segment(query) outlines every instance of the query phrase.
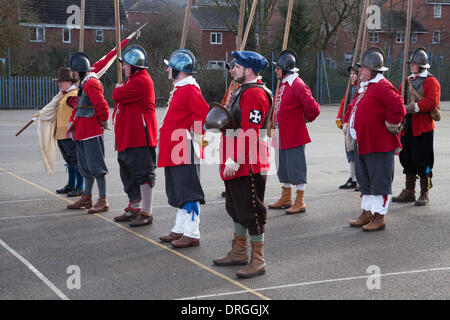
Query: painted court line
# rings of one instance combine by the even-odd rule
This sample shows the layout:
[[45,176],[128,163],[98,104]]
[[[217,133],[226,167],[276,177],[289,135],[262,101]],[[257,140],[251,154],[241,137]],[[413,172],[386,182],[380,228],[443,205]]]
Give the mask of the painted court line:
[[[262,288],[252,289],[256,292],[267,291],[271,290],[282,289],[312,285],[316,285],[328,283],[340,282],[358,280],[362,279],[366,279],[370,277],[374,277],[373,273],[372,275],[359,276],[342,278],[324,280],[307,282],[298,283],[283,285]],[[420,270],[416,270],[396,272],[383,274],[378,275],[381,277],[394,276],[415,274],[422,273],[434,272],[445,271],[450,271],[450,267],[444,267],[442,268],[435,268]],[[177,300],[188,300],[209,298],[225,296],[241,294],[248,293],[245,291],[237,291],[233,292],[221,293],[215,294],[198,296],[183,298]]]
[[[131,230],[99,214],[95,214],[93,215],[116,226],[117,227],[158,247],[182,258],[192,263],[200,268],[213,274],[244,290],[244,292],[250,293],[264,300],[269,300],[271,299],[260,293],[229,277],[224,275],[209,267],[189,257],[158,242],[138,233]],[[0,171],[3,171],[12,176],[43,191],[63,200],[70,203],[74,203],[67,198],[62,197],[26,179],[16,175],[13,173],[6,171],[2,168],[0,168]],[[26,262],[31,266],[28,261]],[[52,286],[56,289],[58,288]],[[33,267],[37,272],[37,270]],[[41,274],[45,279],[45,277]],[[52,283],[50,282],[48,285]]]
[[49,280],[27,260],[13,249],[6,244],[5,242],[0,239],[0,245],[4,248],[14,256],[20,261],[29,269],[55,293],[60,299],[65,300],[71,300],[61,291]]

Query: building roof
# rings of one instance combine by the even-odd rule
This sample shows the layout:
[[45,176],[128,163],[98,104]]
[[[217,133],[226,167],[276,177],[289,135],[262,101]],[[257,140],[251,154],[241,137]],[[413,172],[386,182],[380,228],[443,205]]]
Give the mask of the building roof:
[[[72,5],[76,5],[81,7],[81,0],[29,0],[23,5],[22,10],[31,12],[35,16],[37,17],[38,21],[33,21],[32,22],[39,23],[61,25],[66,25],[68,19],[73,13],[67,13],[67,9]],[[87,0],[85,3],[85,26],[106,26],[110,27],[115,25],[114,0]],[[121,24],[127,24],[127,18],[123,6],[123,1],[121,0],[120,2],[120,8]],[[22,21],[25,22],[31,22],[31,21]]]
[[[405,31],[406,25],[407,15],[405,11],[396,11],[390,12],[383,9],[381,16],[381,31],[388,31],[388,29],[395,31]],[[428,32],[424,25],[414,18],[412,16],[411,25],[411,32]],[[390,17],[391,13],[393,15]]]
[[450,5],[450,0],[426,0],[426,3],[429,4],[439,4]]
[[198,23],[201,29],[206,30],[219,30],[228,31],[231,29],[237,28],[238,23],[238,19],[239,13],[237,9],[233,7],[228,7],[220,6],[222,7],[212,6],[197,6],[191,8],[191,15],[194,20]]
[[[124,5],[126,11],[143,12],[156,13],[164,11],[168,6],[173,5],[181,7],[185,7],[188,1],[184,0],[123,0],[128,2],[127,6]],[[217,6],[216,1],[214,0],[194,0],[193,3],[193,7],[208,6]],[[224,1],[218,0],[218,4],[223,6],[227,3]]]

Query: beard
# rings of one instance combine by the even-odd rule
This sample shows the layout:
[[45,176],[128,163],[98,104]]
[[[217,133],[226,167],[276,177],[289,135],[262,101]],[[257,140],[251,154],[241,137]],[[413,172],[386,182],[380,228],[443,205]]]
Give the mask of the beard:
[[235,75],[234,79],[237,83],[242,84],[244,83],[245,79],[245,75],[240,76],[236,75]]

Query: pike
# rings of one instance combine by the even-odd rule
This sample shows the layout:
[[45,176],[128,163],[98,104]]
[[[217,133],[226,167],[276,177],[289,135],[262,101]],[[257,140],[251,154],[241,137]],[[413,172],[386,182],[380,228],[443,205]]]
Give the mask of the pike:
[[[109,68],[113,63],[116,57],[117,48],[115,48],[108,53],[108,54],[104,56],[92,66],[93,68],[92,72],[95,72],[100,79],[103,75]],[[121,49],[127,44],[129,40],[133,39],[134,37],[139,38],[141,31],[147,24],[146,23],[132,33],[125,39],[121,43]],[[25,130],[34,122],[39,118],[38,112],[30,121],[15,134],[16,137],[22,133]]]
[[[361,51],[361,53],[365,52],[361,50],[361,46],[362,42],[365,43],[367,42],[362,40],[364,34],[365,36],[367,27],[365,22],[366,20],[365,18],[367,14],[368,4],[369,6],[369,0],[365,0],[361,18],[359,28],[355,50],[353,57],[352,64],[353,67],[357,61],[358,55]],[[346,112],[349,100],[350,99],[349,94],[351,84],[351,80],[349,76],[346,92],[347,96],[347,98],[344,103],[343,111],[342,116],[344,117]],[[367,44],[364,45],[367,46]],[[358,81],[359,83],[359,78]]]
[[[252,6],[243,39],[241,39],[244,19],[245,7],[245,0],[241,0],[241,2],[238,31],[238,38],[237,51],[243,51],[245,48],[252,22],[256,11],[256,7],[258,3],[258,0],[254,0]],[[236,90],[237,90],[238,86],[237,82],[233,78],[223,100],[225,109],[228,109],[231,98]]]
[[[288,43],[291,20],[293,8],[293,0],[289,0],[288,10],[287,14],[285,27],[282,47],[282,51],[286,50],[287,48]],[[270,116],[269,121],[267,127],[267,135],[268,137],[272,137],[275,123],[274,122],[274,110],[273,105],[270,111]],[[274,97],[276,98],[277,97],[281,81],[279,79],[277,82],[277,86]]]

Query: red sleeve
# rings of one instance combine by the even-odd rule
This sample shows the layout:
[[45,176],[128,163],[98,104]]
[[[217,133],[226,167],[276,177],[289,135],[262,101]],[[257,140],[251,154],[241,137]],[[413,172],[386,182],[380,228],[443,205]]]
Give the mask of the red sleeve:
[[72,96],[67,98],[66,102],[69,107],[74,108],[77,106],[77,98],[76,96]]
[[350,117],[354,104],[358,99],[359,94],[357,91],[355,95],[353,98],[353,99],[352,103],[347,105],[346,113],[345,114],[343,118],[343,123],[348,123]]
[[385,121],[392,124],[399,124],[403,119],[406,113],[406,110],[403,103],[403,100],[400,94],[398,94],[397,89],[394,87],[386,80],[383,85],[379,86],[379,97],[383,105],[387,107],[386,112]]
[[306,84],[302,83],[302,87],[299,87],[301,88],[295,90],[297,94],[297,97],[301,103],[304,107],[304,117],[310,122],[314,121],[319,115],[320,113],[320,109],[319,105],[313,97],[310,89]]
[[93,104],[95,108],[96,117],[101,121],[106,121],[109,117],[109,107],[103,95],[103,88],[99,80],[93,78],[89,78],[91,79],[87,80],[83,88],[83,89]]
[[[154,97],[154,91],[153,84],[142,76],[140,77],[135,77],[131,78],[127,81],[120,87],[116,87],[113,91],[112,98],[116,103],[127,104],[131,104],[139,101],[144,98],[148,97],[148,92],[153,92]],[[154,98],[152,102],[154,105]]]
[[440,102],[440,98],[441,92],[440,85],[435,77],[427,77],[425,80],[423,87],[424,87],[424,98],[417,103],[421,112],[429,112],[437,108]]
[[194,88],[193,94],[189,100],[189,106],[191,113],[191,118],[193,127],[195,122],[201,122],[201,127],[202,132],[195,132],[198,134],[202,134],[204,133],[203,126],[204,123],[206,118],[209,111],[209,106],[202,95],[200,89],[196,88]]

